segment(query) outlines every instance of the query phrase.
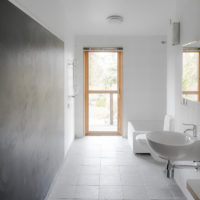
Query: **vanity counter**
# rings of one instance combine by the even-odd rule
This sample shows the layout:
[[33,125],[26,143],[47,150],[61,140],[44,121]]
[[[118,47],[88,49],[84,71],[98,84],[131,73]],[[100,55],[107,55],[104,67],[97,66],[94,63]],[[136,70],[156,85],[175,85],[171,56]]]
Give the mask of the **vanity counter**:
[[187,181],[187,188],[188,190],[195,200],[200,200],[200,179],[191,179]]

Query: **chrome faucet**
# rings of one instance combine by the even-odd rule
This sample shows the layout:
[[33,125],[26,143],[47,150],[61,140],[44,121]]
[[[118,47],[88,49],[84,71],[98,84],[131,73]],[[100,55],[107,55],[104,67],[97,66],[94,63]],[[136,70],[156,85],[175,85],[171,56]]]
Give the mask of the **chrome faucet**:
[[194,124],[187,124],[183,123],[183,125],[189,126],[193,126],[192,127],[191,129],[187,129],[183,132],[185,133],[189,131],[192,131],[193,135],[193,137],[197,137],[197,126]]

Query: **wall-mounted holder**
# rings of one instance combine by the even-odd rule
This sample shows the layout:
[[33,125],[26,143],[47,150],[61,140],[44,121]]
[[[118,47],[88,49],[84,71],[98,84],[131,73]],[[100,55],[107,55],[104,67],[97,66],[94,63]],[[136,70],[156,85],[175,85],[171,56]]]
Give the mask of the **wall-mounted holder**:
[[181,44],[180,43],[180,22],[173,22],[172,25],[172,44],[173,46]]
[[183,98],[182,97],[180,104],[181,102],[181,104],[186,106],[188,103],[187,99]]
[[70,74],[71,72],[71,78],[72,76],[71,84],[69,85],[73,86],[69,89],[69,93],[68,98],[75,98],[78,94],[78,87],[76,83],[75,84],[76,78],[75,79],[76,72],[77,60],[75,59],[71,60],[68,60],[67,63],[67,67],[69,71]]

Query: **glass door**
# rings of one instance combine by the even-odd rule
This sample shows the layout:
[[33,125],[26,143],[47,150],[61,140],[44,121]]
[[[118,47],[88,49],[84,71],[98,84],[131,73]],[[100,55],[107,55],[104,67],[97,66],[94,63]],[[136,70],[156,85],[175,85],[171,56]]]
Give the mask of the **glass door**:
[[121,130],[122,128],[121,124],[122,113],[121,115],[122,110],[121,106],[122,92],[122,52],[94,51],[84,51],[85,57],[85,134],[87,135],[110,134],[121,134]]

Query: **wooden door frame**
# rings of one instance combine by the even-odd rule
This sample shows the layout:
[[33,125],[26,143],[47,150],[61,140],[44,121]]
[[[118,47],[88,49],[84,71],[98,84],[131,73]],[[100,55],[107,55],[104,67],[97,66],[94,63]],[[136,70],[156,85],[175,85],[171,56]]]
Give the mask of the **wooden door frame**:
[[98,131],[89,131],[89,112],[88,103],[89,99],[88,97],[89,91],[88,86],[89,88],[89,53],[92,52],[101,52],[103,51],[85,51],[84,52],[84,134],[85,136],[92,135],[100,135],[98,136],[107,135],[105,136],[114,135],[122,135],[123,123],[122,119],[122,115],[123,109],[122,111],[123,99],[123,84],[122,86],[123,80],[123,52],[121,51],[108,51],[107,52],[117,52],[118,54],[118,89],[119,87],[118,96],[119,94],[118,103],[118,131],[116,132],[108,132],[102,131],[104,132]]

